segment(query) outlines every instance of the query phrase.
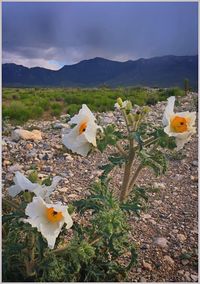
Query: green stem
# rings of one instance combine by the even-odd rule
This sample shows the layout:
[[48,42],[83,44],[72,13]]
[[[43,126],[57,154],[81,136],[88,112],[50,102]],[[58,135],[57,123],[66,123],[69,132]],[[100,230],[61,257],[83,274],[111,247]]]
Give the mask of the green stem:
[[124,197],[127,198],[127,197],[130,193],[133,187],[134,186],[139,175],[139,174],[143,168],[143,164],[141,163],[137,168],[135,172],[132,177],[128,186],[127,195]]
[[[135,184],[138,177],[141,171],[144,167],[142,163],[137,167],[137,168],[130,181],[129,186],[128,184],[127,195],[125,196],[125,200],[127,197],[130,193],[132,189]],[[150,152],[152,152],[157,148],[158,144],[156,142],[153,148],[152,148]],[[158,139],[158,138],[154,140],[152,141],[157,141]]]
[[30,239],[28,240],[27,257],[25,257],[25,258],[26,273],[28,277],[33,276],[35,273],[34,269],[35,263],[35,236],[33,232],[31,232],[30,235]]
[[129,123],[127,117],[126,112],[123,108],[122,111],[122,113],[125,121],[128,132],[129,133],[131,133],[129,126]]
[[[132,166],[135,156],[135,151],[134,153],[133,148],[131,148],[129,154],[130,152],[129,157],[128,161],[125,164],[125,168],[124,173],[123,180],[121,188],[120,197],[120,202],[123,202],[127,193],[127,188],[129,183],[131,171]],[[130,143],[131,145],[131,142]]]

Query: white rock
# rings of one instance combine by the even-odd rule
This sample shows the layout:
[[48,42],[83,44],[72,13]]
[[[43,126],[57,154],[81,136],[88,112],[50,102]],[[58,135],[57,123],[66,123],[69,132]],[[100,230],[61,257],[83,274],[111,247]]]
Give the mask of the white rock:
[[161,190],[166,188],[165,184],[164,183],[160,183],[154,182],[153,185],[154,188],[161,189]]
[[167,247],[167,242],[168,242],[166,238],[162,237],[157,237],[159,238],[155,238],[154,243],[159,246],[163,248]]
[[184,242],[187,238],[185,235],[181,234],[177,234],[177,238],[178,238],[180,242]]
[[41,131],[37,130],[29,131],[22,129],[16,129],[12,132],[11,137],[11,139],[14,141],[19,141],[20,139],[29,140],[35,141],[36,140],[42,140],[42,135]]

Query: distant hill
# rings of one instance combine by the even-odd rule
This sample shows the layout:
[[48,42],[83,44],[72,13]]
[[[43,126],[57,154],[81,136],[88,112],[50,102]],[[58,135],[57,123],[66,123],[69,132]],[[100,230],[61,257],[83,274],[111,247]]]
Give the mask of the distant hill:
[[156,57],[148,59],[131,60],[124,62],[118,62],[97,57],[89,60],[85,60],[73,65],[66,65],[59,70],[55,71],[38,67],[28,68],[21,65],[11,64],[3,64],[2,69],[2,79],[3,87],[97,87],[105,84],[112,87],[123,86],[138,86],[161,87],[171,87],[178,86],[183,87],[183,82],[185,78],[189,79],[190,85],[193,89],[197,89],[198,79],[198,56],[176,56],[170,55],[168,56]]

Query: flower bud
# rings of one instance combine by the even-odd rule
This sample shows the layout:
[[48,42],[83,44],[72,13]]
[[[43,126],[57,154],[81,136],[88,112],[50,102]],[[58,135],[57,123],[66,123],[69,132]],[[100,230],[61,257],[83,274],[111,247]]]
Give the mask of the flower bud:
[[132,105],[131,101],[127,101],[125,108],[127,111],[131,111],[132,109]]
[[141,114],[137,112],[134,116],[135,121],[138,121],[140,119],[141,115]]
[[23,194],[24,200],[27,202],[31,202],[32,200],[32,196],[31,192],[30,192],[27,190],[25,190]]
[[123,103],[122,99],[121,98],[117,98],[117,102],[120,107],[122,107]]
[[150,108],[148,106],[144,106],[143,109],[143,113],[146,114],[150,111]]
[[133,114],[131,113],[130,112],[127,116],[128,122],[131,124],[133,124],[134,120]]

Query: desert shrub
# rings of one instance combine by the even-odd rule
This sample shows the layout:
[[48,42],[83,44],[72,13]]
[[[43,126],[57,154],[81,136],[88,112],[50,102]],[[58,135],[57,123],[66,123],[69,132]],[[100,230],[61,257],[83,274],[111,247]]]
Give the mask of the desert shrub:
[[31,118],[30,112],[29,108],[24,105],[24,104],[19,101],[18,101],[10,103],[10,106],[3,106],[3,113],[2,111],[3,117],[7,116],[8,117],[12,120],[14,121],[21,122],[21,123],[26,121]]
[[159,100],[163,101],[161,100],[166,100],[168,97],[173,96],[184,96],[184,91],[181,89],[177,87],[178,88],[171,88],[162,90],[162,89],[158,91],[159,99]]
[[79,110],[80,106],[80,105],[75,104],[71,104],[67,106],[67,113],[71,115],[73,115]]
[[58,103],[52,103],[50,104],[51,110],[51,114],[54,116],[59,116],[61,114],[62,110],[62,106]]

